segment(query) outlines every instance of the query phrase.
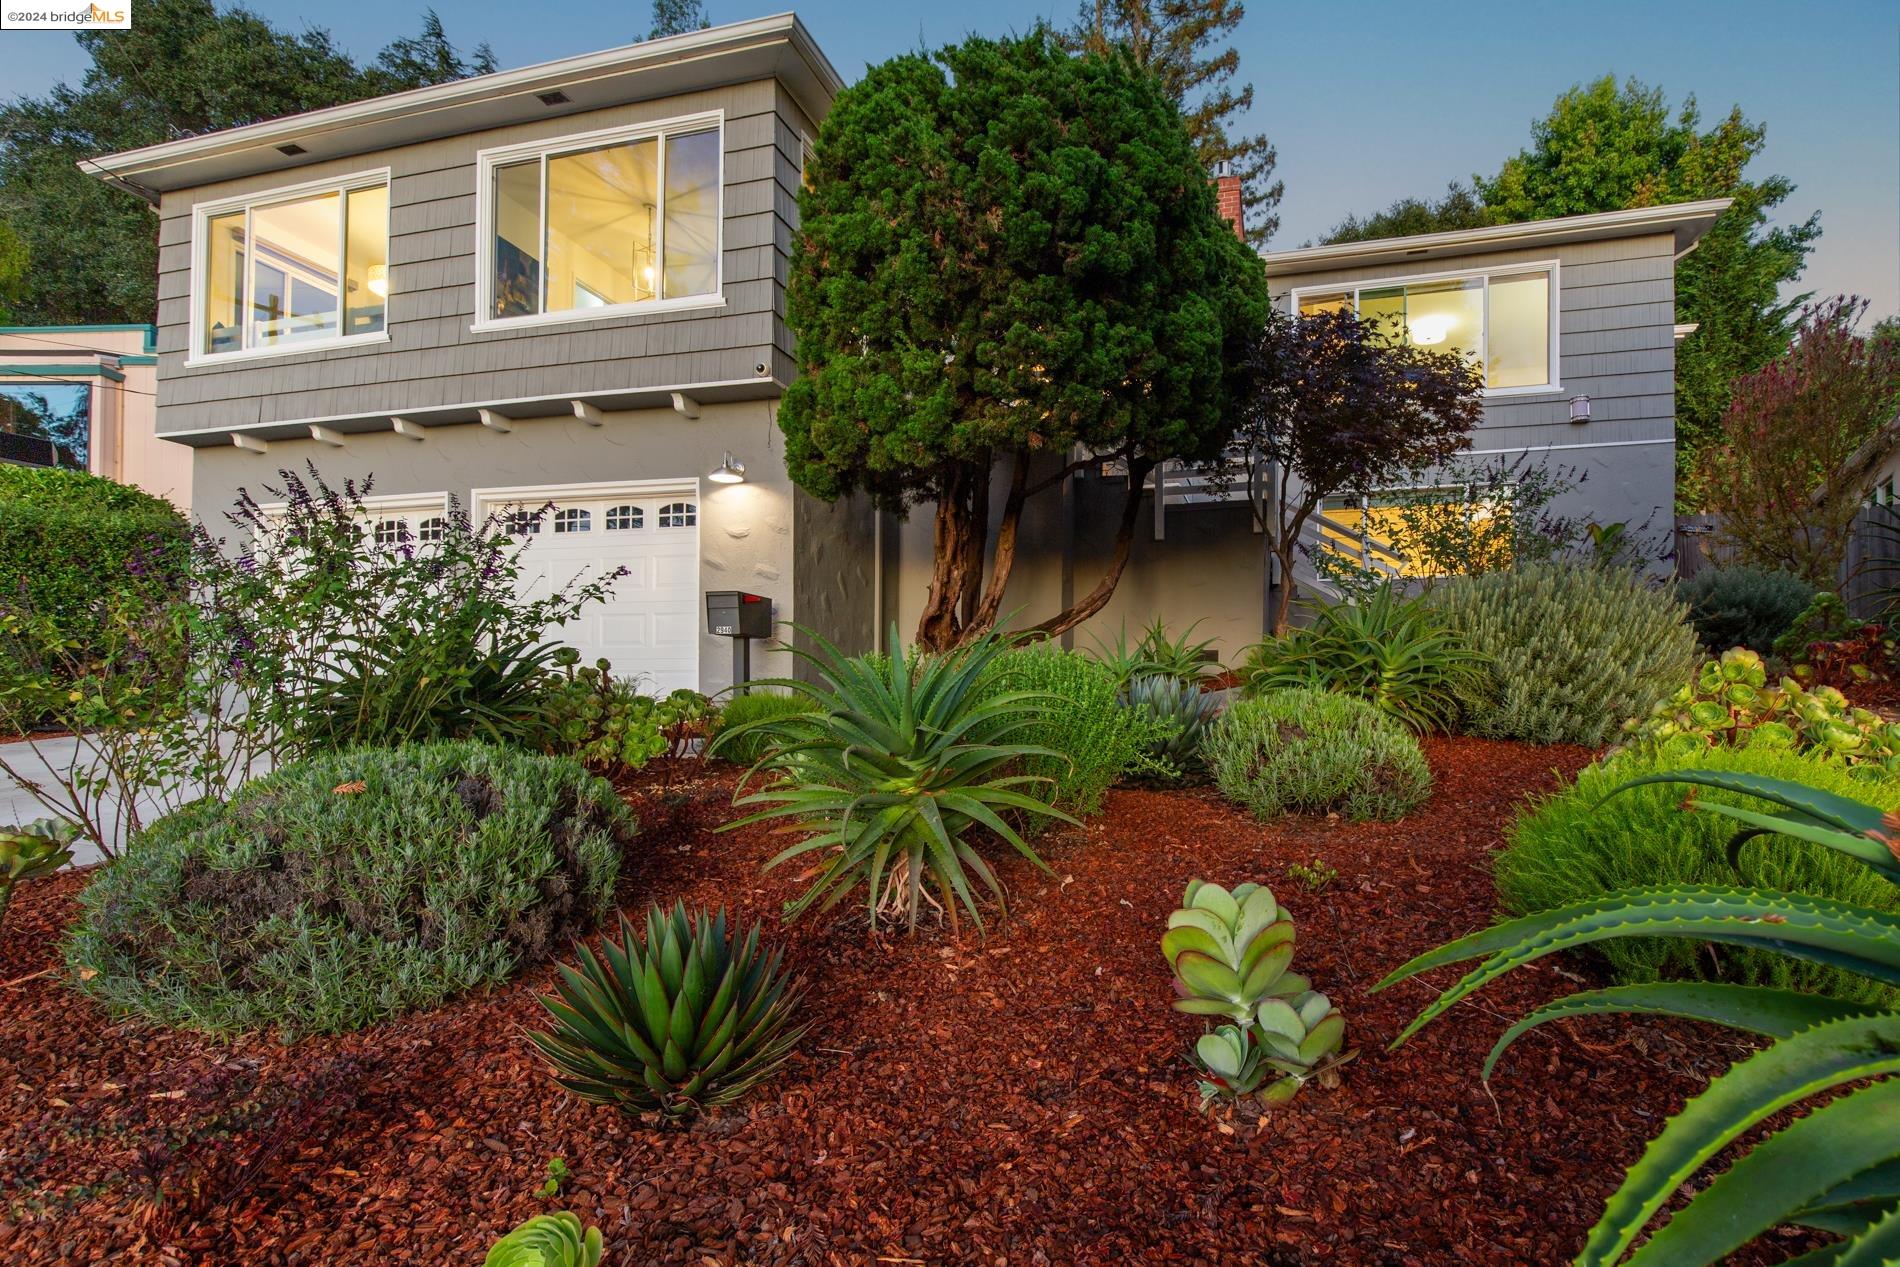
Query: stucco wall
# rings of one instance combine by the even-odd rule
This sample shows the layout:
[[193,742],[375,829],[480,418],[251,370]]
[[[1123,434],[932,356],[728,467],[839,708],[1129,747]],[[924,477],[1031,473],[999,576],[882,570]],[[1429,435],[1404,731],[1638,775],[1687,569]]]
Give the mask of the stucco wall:
[[[278,470],[313,463],[328,482],[374,477],[374,493],[390,495],[447,492],[469,506],[473,489],[660,479],[699,480],[699,590],[746,590],[773,599],[775,620],[795,620],[793,495],[768,401],[703,406],[698,420],[688,420],[667,409],[608,414],[598,429],[570,417],[519,422],[505,435],[475,425],[431,428],[421,443],[385,431],[350,437],[342,449],[310,441],[275,442],[264,456],[230,448],[196,449],[194,509],[216,536],[232,532],[224,517],[241,487],[267,501],[266,485],[279,485]],[[711,693],[731,685],[731,641],[706,633],[702,607],[699,620],[701,689]],[[754,644],[753,676],[783,676],[791,671],[790,654],[774,645]],[[747,465],[746,483],[722,486],[704,479],[728,451]]]

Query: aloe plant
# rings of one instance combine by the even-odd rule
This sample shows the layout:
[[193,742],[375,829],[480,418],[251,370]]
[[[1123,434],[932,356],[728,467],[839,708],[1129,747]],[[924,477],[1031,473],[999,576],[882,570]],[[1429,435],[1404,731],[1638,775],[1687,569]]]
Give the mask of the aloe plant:
[[1285,1104],[1311,1079],[1324,1077],[1353,1056],[1340,1056],[1345,1023],[1325,995],[1312,990],[1308,979],[1288,971],[1294,950],[1295,930],[1291,918],[1266,887],[1246,882],[1232,890],[1196,879],[1187,886],[1182,907],[1171,914],[1160,946],[1175,975],[1176,1011],[1229,1020],[1197,1040],[1193,1056],[1205,1075],[1201,1088],[1204,1102],[1223,1094],[1236,1097],[1258,1094],[1264,1104]]
[[1012,773],[1026,758],[1066,759],[1051,749],[1014,741],[1056,697],[1038,692],[989,690],[986,678],[1011,641],[993,634],[948,652],[913,657],[847,656],[813,633],[815,651],[793,648],[816,669],[820,683],[783,679],[768,683],[814,700],[818,711],[791,718],[766,718],[731,729],[715,740],[715,751],[749,736],[768,738],[763,755],[742,780],[735,805],[768,807],[724,826],[723,831],[761,822],[803,838],[768,861],[768,869],[815,853],[821,855],[816,880],[785,908],[790,919],[818,904],[827,909],[862,888],[873,931],[882,919],[902,914],[913,932],[928,890],[956,929],[959,905],[983,929],[972,875],[1007,913],[1002,885],[976,842],[981,830],[999,838],[1046,872],[1048,867],[1009,819],[1029,815],[1076,823],[1076,819],[1025,790],[1051,781],[1045,776]]
[[[1540,1007],[1505,1031],[1484,1064],[1487,1079],[1510,1044],[1534,1027],[1562,1017],[1611,1013],[1647,1013],[1692,1018],[1766,1036],[1771,1044],[1723,1073],[1672,1118],[1626,1175],[1574,1262],[1581,1267],[1686,1267],[1717,1262],[1776,1225],[1792,1223],[1838,1234],[1843,1239],[1796,1260],[1811,1267],[1868,1267],[1900,1260],[1900,1080],[1900,1011],[1783,990],[1694,982],[1663,982],[1582,992]],[[1375,991],[1439,966],[1477,958],[1482,962],[1442,993],[1391,1044],[1398,1047],[1448,1008],[1514,968],[1560,950],[1622,936],[1665,936],[1757,946],[1855,971],[1900,986],[1900,918],[1890,912],[1770,890],[1705,886],[1628,890],[1503,923],[1418,956],[1380,982]],[[1687,770],[1629,781],[1611,795],[1642,783],[1681,783],[1743,793],[1778,809],[1686,801],[1686,810],[1722,815],[1742,824],[1729,846],[1730,858],[1756,838],[1782,834],[1837,850],[1900,883],[1900,827],[1871,806],[1794,782],[1723,771]],[[1675,1192],[1728,1146],[1774,1114],[1843,1088],[1853,1088],[1763,1140],[1709,1183],[1631,1254],[1632,1246]]]
[[70,822],[49,818],[43,818],[18,826],[0,827],[0,927],[4,927],[4,921],[14,887],[21,880],[52,872],[73,861],[72,843],[77,838],[78,828]]
[[577,1217],[567,1211],[531,1217],[496,1242],[485,1258],[483,1267],[597,1267],[603,1255],[603,1241],[599,1228],[585,1228]]
[[780,951],[763,952],[756,924],[742,938],[729,936],[726,913],[689,915],[682,902],[669,913],[657,905],[649,909],[644,949],[623,915],[618,938],[603,936],[598,956],[582,944],[577,968],[562,965],[555,995],[540,1000],[553,1019],[552,1032],[531,1032],[527,1036],[554,1071],[556,1083],[582,1099],[635,1112],[658,1111],[673,1118],[734,1101],[779,1068],[805,1032],[792,1022],[800,991],[782,973]]

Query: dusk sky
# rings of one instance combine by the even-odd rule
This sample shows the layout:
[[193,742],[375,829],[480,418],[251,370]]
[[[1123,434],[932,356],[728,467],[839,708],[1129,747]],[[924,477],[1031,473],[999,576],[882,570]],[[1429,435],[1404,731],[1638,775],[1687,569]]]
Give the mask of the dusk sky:
[[[1246,128],[1267,132],[1277,144],[1286,192],[1276,247],[1292,247],[1315,238],[1348,212],[1366,212],[1407,194],[1436,194],[1449,179],[1490,172],[1528,141],[1528,127],[1567,86],[1609,72],[1663,86],[1673,104],[1693,91],[1707,120],[1739,103],[1749,119],[1768,124],[1767,147],[1750,174],[1782,173],[1798,186],[1780,216],[1795,221],[1819,209],[1824,232],[1801,286],[1821,294],[1853,292],[1870,298],[1874,317],[1900,312],[1900,13],[1894,3],[1832,3],[1803,9],[1748,0],[1707,3],[1610,2],[1550,9],[1548,18],[1526,3],[1468,3],[1456,11],[1398,3],[1271,4],[1255,0],[1233,40],[1257,98]],[[1040,12],[1066,23],[1075,12],[1069,0],[1034,5],[968,0],[955,4],[810,2],[797,9],[847,81],[869,63],[904,50],[1026,27]],[[646,6],[547,5],[470,0],[438,5],[458,46],[489,41],[505,69],[605,47],[634,38],[646,26]],[[257,0],[250,7],[282,26],[324,25],[359,60],[417,28],[421,8],[380,0],[331,0],[323,6]],[[86,61],[69,34],[0,33],[0,95],[36,94],[81,74]],[[776,8],[712,0],[707,9],[716,23],[758,16]]]

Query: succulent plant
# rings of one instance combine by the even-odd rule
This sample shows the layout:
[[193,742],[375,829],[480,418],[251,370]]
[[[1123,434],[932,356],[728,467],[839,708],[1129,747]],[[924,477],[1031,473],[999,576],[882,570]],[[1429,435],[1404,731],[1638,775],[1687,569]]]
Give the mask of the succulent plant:
[[1123,694],[1124,705],[1165,723],[1160,738],[1151,740],[1143,754],[1149,767],[1168,778],[1182,778],[1199,770],[1201,746],[1207,727],[1219,713],[1221,696],[1202,691],[1198,680],[1188,680],[1162,673],[1151,673],[1131,679]]
[[790,1023],[800,991],[782,972],[780,951],[763,952],[756,924],[741,938],[729,937],[726,912],[689,914],[682,902],[669,913],[656,905],[649,910],[644,948],[623,914],[618,938],[603,935],[598,956],[582,944],[578,968],[561,965],[557,993],[541,1000],[554,1019],[553,1032],[527,1035],[553,1069],[557,1084],[583,1099],[635,1113],[657,1111],[674,1118],[733,1101],[772,1073],[787,1057],[805,1030]]
[[484,1259],[484,1267],[597,1267],[603,1255],[602,1237],[598,1228],[583,1228],[579,1219],[569,1211],[531,1217],[496,1242]]
[[79,831],[74,824],[59,819],[43,818],[23,825],[0,827],[0,926],[4,926],[4,919],[14,886],[18,881],[54,871],[70,862],[73,856],[71,846]]
[[1252,1020],[1258,1003],[1267,997],[1297,994],[1310,988],[1306,979],[1286,971],[1293,955],[1295,931],[1291,918],[1266,887],[1249,883],[1229,890],[1197,879],[1189,882],[1182,907],[1171,914],[1160,946],[1175,973],[1176,1010],[1196,1015],[1224,1016],[1244,1025]]
[[1340,1055],[1345,1022],[1326,996],[1312,990],[1306,978],[1287,970],[1293,956],[1295,933],[1291,918],[1266,887],[1246,882],[1231,891],[1197,879],[1187,885],[1183,907],[1172,914],[1161,946],[1175,972],[1176,1010],[1229,1020],[1197,1040],[1193,1057],[1206,1076],[1201,1084],[1203,1099],[1258,1094],[1265,1105],[1284,1104],[1309,1080],[1326,1077],[1353,1054]]

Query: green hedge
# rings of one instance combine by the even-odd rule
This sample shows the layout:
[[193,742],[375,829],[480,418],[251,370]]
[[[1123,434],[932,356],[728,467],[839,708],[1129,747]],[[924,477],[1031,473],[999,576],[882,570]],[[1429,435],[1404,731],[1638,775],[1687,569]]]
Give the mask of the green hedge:
[[609,911],[622,847],[635,825],[612,787],[569,760],[472,743],[447,742],[385,750],[357,749],[310,758],[244,785],[228,803],[202,801],[147,828],[82,894],[82,918],[65,951],[79,987],[117,1011],[217,1033],[278,1026],[288,1035],[346,1030],[504,980],[519,966],[563,948]]
[[1264,820],[1289,812],[1338,812],[1351,819],[1396,819],[1421,803],[1430,792],[1431,775],[1416,739],[1405,727],[1375,706],[1360,699],[1317,688],[1273,689],[1233,704],[1209,730],[1202,749],[1222,794]]
[[1678,586],[1678,595],[1688,607],[1691,620],[1704,647],[1713,655],[1740,646],[1767,656],[1778,638],[1793,626],[1816,595],[1811,583],[1787,573],[1739,565],[1708,568]]
[[1024,761],[1022,772],[1050,781],[1024,790],[1073,815],[1086,816],[1100,812],[1105,792],[1138,764],[1147,745],[1165,731],[1151,716],[1122,706],[1119,680],[1113,668],[1087,655],[1044,643],[1017,647],[1001,655],[987,683],[996,692],[1034,692],[1053,696],[1060,701],[1039,709],[1030,724],[1011,730],[1008,741],[1052,750],[1060,757],[1033,757]]
[[[1618,784],[1643,775],[1691,767],[1742,772],[1796,781],[1890,809],[1900,807],[1900,781],[1862,777],[1841,763],[1763,743],[1743,748],[1715,747],[1647,753],[1628,751],[1582,770],[1574,784],[1522,811],[1494,868],[1500,899],[1511,912],[1522,914],[1554,908],[1626,888],[1675,884],[1743,885],[1820,896],[1900,913],[1896,889],[1871,869],[1829,849],[1780,836],[1757,839],[1742,848],[1739,871],[1728,864],[1726,846],[1738,825],[1727,817],[1685,810],[1685,799],[1773,808],[1730,793],[1679,784],[1644,785],[1603,800]],[[1891,1002],[1899,993],[1854,973],[1759,950],[1699,944],[1682,938],[1629,938],[1598,942],[1595,948],[1621,982],[1687,977],[1805,989],[1873,1003]]]
[[99,600],[135,577],[143,583],[170,573],[183,580],[189,538],[186,521],[170,503],[135,488],[76,471],[0,465],[0,606],[23,602],[37,612],[57,614],[62,631],[84,647],[96,635]]

